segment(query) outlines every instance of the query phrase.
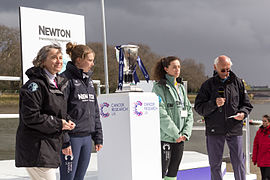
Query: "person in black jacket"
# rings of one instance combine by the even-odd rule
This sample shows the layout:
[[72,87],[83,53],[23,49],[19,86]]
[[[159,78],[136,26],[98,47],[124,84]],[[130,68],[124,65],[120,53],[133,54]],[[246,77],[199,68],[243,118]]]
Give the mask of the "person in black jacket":
[[63,62],[62,59],[61,47],[57,45],[48,45],[41,48],[33,62],[34,66],[25,72],[29,79],[20,89],[19,116],[19,124],[16,136],[16,144],[15,159],[16,167],[26,167],[31,179],[37,179],[55,180],[56,178],[55,169],[60,166],[60,160],[59,156],[61,152],[64,130],[72,130],[75,126],[67,114],[66,104],[63,92],[67,84],[67,80],[57,75],[61,70]]
[[214,76],[203,83],[195,100],[195,109],[200,115],[204,117],[206,125],[206,139],[209,161],[211,169],[211,180],[222,180],[221,166],[225,141],[227,142],[230,152],[230,157],[234,172],[235,180],[245,180],[245,171],[244,154],[242,148],[242,134],[243,120],[251,111],[253,107],[250,103],[248,95],[242,80],[237,77],[231,70],[232,63],[229,57],[222,55],[215,59],[214,66]]
[[[94,59],[95,55],[94,51],[85,45],[75,45],[71,43],[67,43],[66,47],[66,51],[69,55],[72,61],[68,63],[65,71],[61,75],[69,80],[68,87],[66,88],[65,95],[68,102],[68,113],[72,118],[76,124],[76,128],[69,132],[70,142],[65,144],[61,157],[62,159],[62,164],[60,167],[60,179],[65,180],[83,180],[90,161],[92,146],[92,139],[94,142],[96,151],[98,151],[102,148],[103,140],[102,128],[100,120],[99,109],[97,99],[94,88],[92,78],[91,80],[92,73],[91,69],[94,65]],[[72,157],[65,156],[66,153],[73,153]],[[72,166],[69,164],[72,163]]]

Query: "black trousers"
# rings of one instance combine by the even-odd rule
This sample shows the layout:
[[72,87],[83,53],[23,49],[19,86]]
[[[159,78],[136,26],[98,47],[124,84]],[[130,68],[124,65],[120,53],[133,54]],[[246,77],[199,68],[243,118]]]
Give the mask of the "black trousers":
[[261,174],[262,178],[262,180],[270,180],[270,167],[260,167]]
[[184,147],[184,143],[183,141],[179,143],[172,143],[161,141],[161,145],[162,163],[162,178],[166,177],[164,176],[171,177],[176,177],[183,154]]

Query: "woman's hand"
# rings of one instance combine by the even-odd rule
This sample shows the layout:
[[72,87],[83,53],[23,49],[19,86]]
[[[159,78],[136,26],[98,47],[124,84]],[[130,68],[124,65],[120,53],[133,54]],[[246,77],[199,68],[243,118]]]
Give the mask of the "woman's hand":
[[183,142],[181,141],[186,141],[186,137],[185,136],[181,136],[175,141],[178,143]]
[[72,156],[72,149],[70,145],[69,147],[68,147],[64,149],[62,149],[62,153],[65,155],[69,155]]
[[104,146],[100,144],[96,144],[98,145],[95,145],[95,150],[98,151]]
[[76,126],[75,123],[70,120],[67,122],[66,120],[62,119],[62,130],[73,130],[75,127]]

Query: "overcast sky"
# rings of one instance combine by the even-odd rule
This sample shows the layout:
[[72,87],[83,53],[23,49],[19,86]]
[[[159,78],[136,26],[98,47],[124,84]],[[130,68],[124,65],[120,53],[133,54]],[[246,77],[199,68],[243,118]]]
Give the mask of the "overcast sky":
[[[213,68],[213,61],[219,55],[224,54],[230,56],[233,63],[232,70],[240,77],[246,80],[248,84],[255,85],[270,85],[269,71],[270,63],[270,23],[269,21],[270,13],[269,9],[270,5],[270,0],[165,0],[105,0],[105,6],[107,37],[107,43],[111,45],[117,45],[130,43],[130,42],[147,44],[155,53],[163,56],[174,55],[178,56],[182,59],[191,58],[197,62],[205,65],[206,71],[206,75],[211,76]],[[19,6],[29,7],[48,10],[77,14],[85,16],[87,42],[102,42],[102,31],[101,8],[100,0],[0,0],[0,24],[10,27],[19,27]]]

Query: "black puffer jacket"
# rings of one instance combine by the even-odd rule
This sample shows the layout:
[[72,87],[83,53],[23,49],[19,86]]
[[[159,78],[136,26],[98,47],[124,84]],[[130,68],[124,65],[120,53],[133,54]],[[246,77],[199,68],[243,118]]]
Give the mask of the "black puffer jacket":
[[[243,81],[237,77],[233,72],[230,72],[230,75],[227,80],[223,83],[217,74],[203,83],[197,96],[195,100],[195,109],[200,115],[204,117],[206,124],[206,135],[219,135],[238,136],[242,134],[243,121],[236,120],[233,118],[228,118],[229,116],[237,114],[239,112],[244,112],[245,116],[250,113],[253,107],[250,103],[249,98],[244,85]],[[225,105],[218,109],[216,102],[216,98],[220,96],[219,95],[218,91],[220,88],[224,88],[224,95],[226,99]]]
[[16,136],[16,150],[15,161],[17,167],[40,167],[55,168],[59,167],[61,161],[60,156],[63,138],[62,123],[62,119],[67,119],[66,104],[63,93],[59,89],[64,90],[67,84],[67,80],[57,75],[58,86],[59,90],[55,86],[50,84],[42,68],[33,67],[27,70],[26,74],[28,75],[29,79],[22,87],[20,90],[20,95],[19,114],[20,118]]
[[99,110],[97,99],[94,88],[93,82],[91,78],[92,72],[90,71],[84,75],[83,71],[75,66],[72,62],[68,62],[66,69],[61,75],[68,79],[68,85],[66,89],[65,93],[68,103],[68,113],[74,121],[76,125],[75,129],[69,132],[69,135],[75,137],[75,136],[80,137],[85,136],[92,135],[92,140],[93,138],[95,144],[103,144],[103,139],[102,126],[101,126]]

